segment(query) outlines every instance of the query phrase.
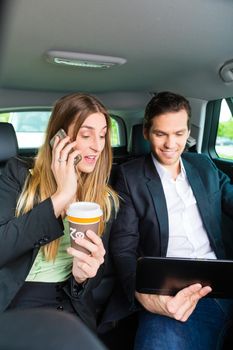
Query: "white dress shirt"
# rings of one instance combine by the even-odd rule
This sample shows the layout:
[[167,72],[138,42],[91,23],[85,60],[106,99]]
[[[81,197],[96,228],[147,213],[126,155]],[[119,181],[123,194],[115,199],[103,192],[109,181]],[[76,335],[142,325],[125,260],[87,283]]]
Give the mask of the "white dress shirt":
[[175,181],[172,177],[168,170],[156,160],[152,154],[153,161],[161,180],[166,200],[169,224],[169,236],[167,253],[167,257],[199,258],[216,259],[216,255],[211,248],[207,234],[202,222],[202,221],[193,192],[189,184],[183,164],[180,158],[181,170]]

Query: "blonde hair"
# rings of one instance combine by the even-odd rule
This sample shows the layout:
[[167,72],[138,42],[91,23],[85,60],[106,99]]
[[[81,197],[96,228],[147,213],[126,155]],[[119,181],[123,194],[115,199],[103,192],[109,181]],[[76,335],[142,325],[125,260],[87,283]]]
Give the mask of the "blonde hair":
[[[35,159],[34,166],[27,178],[17,203],[16,212],[17,217],[27,212],[40,202],[50,197],[55,192],[57,187],[55,179],[51,169],[52,153],[49,141],[61,127],[67,132],[70,125],[74,122],[73,137],[74,141],[78,132],[85,119],[91,114],[96,113],[101,113],[105,116],[107,125],[107,131],[105,141],[105,146],[92,173],[80,173],[78,181],[81,181],[81,186],[78,186],[76,199],[79,201],[93,201],[98,203],[101,207],[103,211],[103,218],[100,233],[102,235],[106,223],[109,219],[111,215],[112,203],[117,211],[119,204],[118,197],[116,193],[108,184],[112,163],[112,151],[110,139],[111,122],[110,117],[105,107],[94,97],[86,94],[76,93],[59,98],[54,107],[47,127],[46,138]],[[58,238],[43,247],[44,253],[47,260],[55,259],[61,238]]]

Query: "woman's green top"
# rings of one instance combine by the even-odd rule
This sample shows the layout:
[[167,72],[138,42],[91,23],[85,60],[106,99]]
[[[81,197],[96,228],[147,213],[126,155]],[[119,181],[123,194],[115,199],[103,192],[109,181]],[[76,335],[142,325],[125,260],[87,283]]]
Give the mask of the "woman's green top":
[[70,245],[70,240],[68,223],[67,219],[63,220],[64,228],[64,236],[61,237],[57,256],[56,256],[55,260],[50,261],[46,261],[43,252],[42,248],[40,249],[38,254],[36,258],[26,279],[26,281],[35,282],[62,282],[68,279],[71,274],[72,268],[73,257],[68,254],[66,250]]

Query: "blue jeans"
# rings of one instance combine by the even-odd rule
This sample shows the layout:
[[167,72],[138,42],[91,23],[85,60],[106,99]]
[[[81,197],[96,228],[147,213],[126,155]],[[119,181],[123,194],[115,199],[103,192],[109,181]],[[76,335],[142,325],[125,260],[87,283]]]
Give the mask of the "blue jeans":
[[232,323],[233,309],[233,300],[221,299],[203,298],[198,303],[193,313],[185,323],[168,317],[155,314],[145,311],[141,311],[139,318],[139,323],[135,341],[134,350],[210,350],[221,349],[224,339],[225,334]]

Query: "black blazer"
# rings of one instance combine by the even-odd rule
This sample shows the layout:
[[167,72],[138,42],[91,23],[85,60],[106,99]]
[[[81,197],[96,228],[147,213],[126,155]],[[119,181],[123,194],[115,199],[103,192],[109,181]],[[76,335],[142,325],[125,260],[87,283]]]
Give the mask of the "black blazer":
[[[0,312],[4,311],[12,301],[16,294],[24,283],[27,276],[36,257],[40,247],[62,236],[63,234],[63,224],[61,218],[57,219],[54,214],[52,203],[50,198],[40,203],[27,213],[15,219],[15,210],[17,199],[21,192],[30,168],[33,162],[17,158],[12,158],[7,164],[0,178],[0,282]],[[96,276],[88,281],[83,288],[78,285],[72,276],[64,288],[70,298],[74,307],[79,315],[89,327],[95,328],[96,324],[96,310],[99,306],[95,304],[93,297],[93,291],[98,285],[102,283],[106,268],[104,263],[99,269]],[[108,242],[110,229],[113,217],[111,218],[106,226],[105,232],[103,236],[103,241],[106,251],[108,251]],[[101,286],[98,286],[96,295],[101,299]],[[107,253],[104,261],[108,260]]]
[[[151,155],[150,154],[144,157],[124,163],[120,166],[115,187],[122,199],[119,213],[111,232],[110,250],[114,260],[120,281],[129,302],[128,311],[134,308],[134,291],[135,281],[136,261],[139,256],[166,256],[168,241],[169,230],[168,223],[168,216],[165,197],[160,178],[153,163]],[[184,153],[182,157],[187,176],[197,202],[198,208],[212,248],[218,258],[224,258],[225,256],[221,233],[221,221],[222,211],[233,219],[233,185],[230,184],[230,180],[225,174],[218,170],[208,157],[199,154],[191,153]]]

